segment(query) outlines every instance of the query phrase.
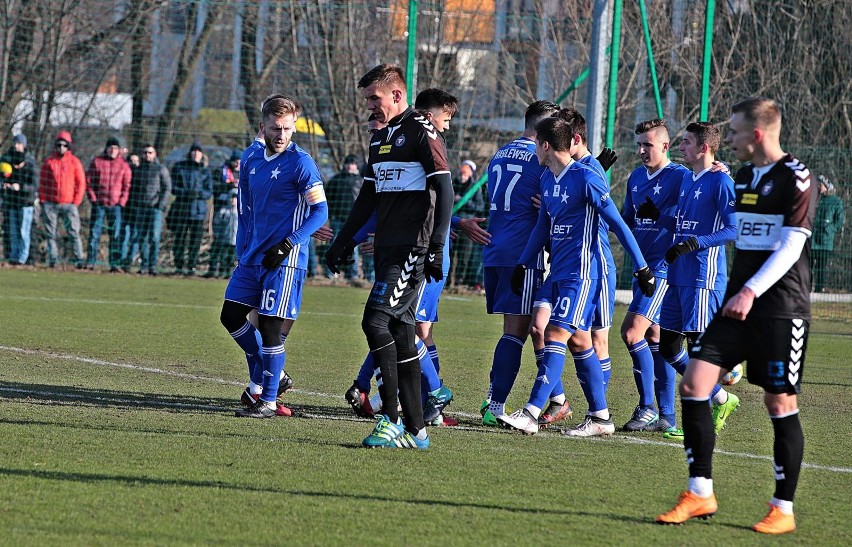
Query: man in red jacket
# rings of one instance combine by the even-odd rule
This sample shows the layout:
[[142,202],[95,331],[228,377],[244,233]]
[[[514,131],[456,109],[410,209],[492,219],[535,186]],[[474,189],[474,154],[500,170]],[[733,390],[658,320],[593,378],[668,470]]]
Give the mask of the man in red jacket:
[[66,231],[73,244],[74,257],[77,268],[82,268],[84,259],[80,234],[80,220],[78,208],[84,196],[86,185],[85,173],[81,162],[70,150],[72,139],[68,131],[60,131],[56,138],[54,153],[46,159],[41,169],[39,192],[46,235],[49,267],[55,267],[58,253],[57,244],[58,220],[61,216]]
[[131,181],[131,171],[129,165],[121,156],[121,148],[119,140],[113,136],[107,140],[103,154],[92,159],[87,172],[87,187],[86,192],[92,205],[90,220],[87,261],[87,269],[93,269],[98,259],[101,235],[105,227],[109,235],[109,263],[111,272],[125,271],[121,268],[122,242],[122,212],[127,203]]

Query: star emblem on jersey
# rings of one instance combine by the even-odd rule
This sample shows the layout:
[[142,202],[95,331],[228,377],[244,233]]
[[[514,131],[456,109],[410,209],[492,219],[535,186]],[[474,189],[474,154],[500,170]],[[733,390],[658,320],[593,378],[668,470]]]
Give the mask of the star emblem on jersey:
[[272,178],[276,179],[277,181],[278,175],[279,175],[281,171],[277,168],[279,167],[277,165],[274,170],[270,173]]
[[654,193],[655,195],[660,194],[660,192],[662,188],[659,184],[659,182],[653,187]]
[[561,203],[567,203],[569,197],[570,197],[568,193],[567,192],[563,192],[561,195]]
[[699,199],[699,197],[701,194],[702,193],[700,188],[698,188],[694,193],[694,199]]
[[402,268],[399,278],[393,290],[392,295],[387,299],[392,308],[397,306],[401,297],[403,296],[405,288],[413,270],[417,260],[415,256],[410,253]]

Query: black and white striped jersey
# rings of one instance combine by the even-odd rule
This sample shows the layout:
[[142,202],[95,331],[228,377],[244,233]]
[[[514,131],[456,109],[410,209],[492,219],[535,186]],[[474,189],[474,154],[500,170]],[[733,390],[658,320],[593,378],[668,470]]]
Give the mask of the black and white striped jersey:
[[[736,250],[726,294],[726,299],[737,293],[751,277],[757,273],[771,254],[780,247],[782,228],[796,228],[810,236],[813,228],[818,192],[812,181],[812,176],[806,166],[792,156],[788,154],[760,176],[749,163],[737,172],[735,180],[737,231]],[[810,318],[810,268],[809,264],[810,244],[809,239],[797,261],[772,287],[755,300],[749,316],[781,318]]]
[[380,247],[401,245],[428,248],[434,226],[435,212],[435,192],[429,180],[437,175],[449,176],[446,148],[443,138],[429,121],[410,106],[400,115],[390,120],[388,126],[378,132],[371,138],[368,164],[366,169],[362,191],[370,184],[375,189],[377,221],[375,236],[375,246]]

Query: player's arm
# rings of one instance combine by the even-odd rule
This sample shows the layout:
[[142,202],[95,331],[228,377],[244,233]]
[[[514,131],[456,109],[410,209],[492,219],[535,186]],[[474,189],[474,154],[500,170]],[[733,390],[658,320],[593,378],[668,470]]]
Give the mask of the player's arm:
[[[363,185],[341,230],[327,250],[325,257],[326,266],[334,273],[340,273],[338,265],[350,264],[355,261],[352,257],[356,243],[355,238],[360,236],[362,229],[372,216],[375,217],[376,203],[376,194],[375,179],[371,176],[365,176]],[[368,165],[367,170],[372,171],[372,167]],[[362,235],[368,234],[364,230]]]
[[374,234],[376,230],[377,221],[377,217],[375,209],[372,214],[368,220],[355,235],[352,239],[356,245],[362,243],[368,239],[370,234]]
[[540,204],[537,220],[529,239],[512,273],[511,280],[511,288],[514,293],[518,295],[522,294],[523,286],[527,269],[536,267],[538,263],[538,257],[544,247],[550,243],[550,216],[543,204]]
[[723,245],[735,240],[737,232],[736,230],[735,193],[733,185],[733,181],[727,174],[719,177],[720,183],[716,195],[716,208],[722,221],[722,227],[718,230],[709,234],[696,237],[699,249],[703,249]]

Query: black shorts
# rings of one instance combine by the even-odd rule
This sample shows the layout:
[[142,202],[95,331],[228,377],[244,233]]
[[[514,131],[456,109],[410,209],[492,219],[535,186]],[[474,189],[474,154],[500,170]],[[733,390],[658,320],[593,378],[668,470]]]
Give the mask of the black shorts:
[[426,249],[417,247],[405,247],[396,246],[376,249],[375,260],[375,282],[368,298],[367,306],[385,313],[405,323],[414,324],[420,284],[424,282],[424,265]]
[[809,321],[801,319],[776,319],[757,317],[739,321],[718,314],[690,350],[690,356],[716,365],[727,370],[746,360],[746,376],[749,383],[760,386],[767,392],[775,394],[800,394],[809,328]]

